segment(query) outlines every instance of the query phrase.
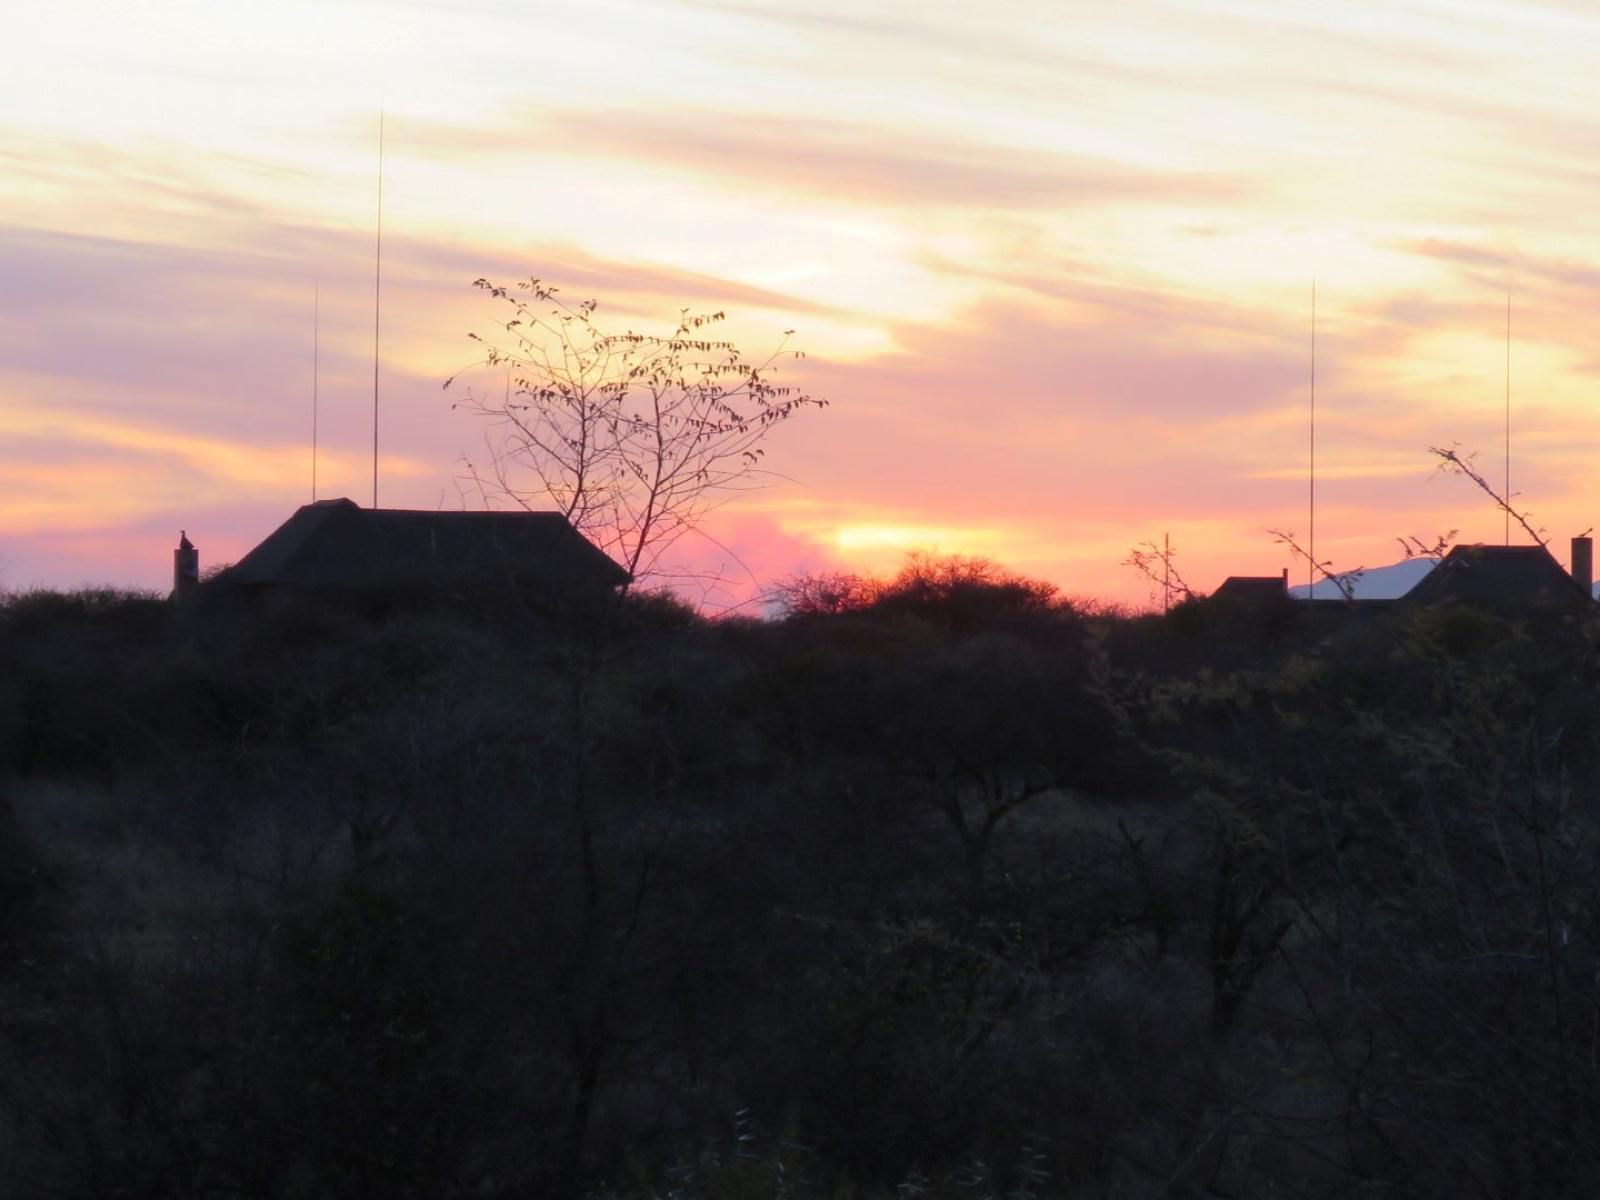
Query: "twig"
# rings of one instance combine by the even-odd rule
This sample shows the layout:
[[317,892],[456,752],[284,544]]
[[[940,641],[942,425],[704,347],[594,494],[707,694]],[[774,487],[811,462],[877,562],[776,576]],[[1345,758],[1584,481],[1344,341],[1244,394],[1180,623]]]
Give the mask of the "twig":
[[1165,606],[1170,607],[1173,593],[1181,593],[1182,599],[1191,600],[1196,598],[1196,594],[1180,574],[1174,562],[1177,552],[1169,546],[1159,548],[1152,540],[1148,540],[1130,549],[1129,556],[1120,565],[1131,567],[1140,572],[1155,586],[1161,589]]
[[1464,475],[1493,500],[1497,508],[1515,520],[1536,543],[1548,550],[1548,543],[1542,528],[1536,529],[1531,525],[1526,515],[1512,506],[1510,496],[1502,497],[1472,464],[1475,453],[1462,455],[1458,446],[1454,445],[1449,449],[1430,446],[1429,451],[1439,459],[1438,471],[1454,471]]
[[[1305,549],[1298,544],[1292,531],[1286,531],[1268,528],[1267,532],[1273,537],[1275,542],[1285,546],[1294,554],[1308,563],[1329,582],[1337,588],[1345,602],[1353,604],[1355,600],[1355,585],[1364,573],[1365,567],[1359,567],[1353,570],[1335,573],[1330,570],[1331,562],[1319,562]],[[1307,599],[1313,598],[1309,593]]]

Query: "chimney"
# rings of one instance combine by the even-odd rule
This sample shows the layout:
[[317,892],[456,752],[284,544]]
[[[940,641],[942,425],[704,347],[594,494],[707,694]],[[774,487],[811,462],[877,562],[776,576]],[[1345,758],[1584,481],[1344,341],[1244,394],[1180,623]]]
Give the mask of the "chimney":
[[174,585],[172,595],[174,599],[181,599],[189,595],[197,585],[199,576],[198,551],[186,536],[186,531],[180,531],[180,542],[174,553]]
[[1282,570],[1282,584],[1285,594],[1288,594],[1289,584],[1289,568],[1285,566]]
[[1586,534],[1571,539],[1571,565],[1570,572],[1573,578],[1582,588],[1586,596],[1593,596],[1593,539]]

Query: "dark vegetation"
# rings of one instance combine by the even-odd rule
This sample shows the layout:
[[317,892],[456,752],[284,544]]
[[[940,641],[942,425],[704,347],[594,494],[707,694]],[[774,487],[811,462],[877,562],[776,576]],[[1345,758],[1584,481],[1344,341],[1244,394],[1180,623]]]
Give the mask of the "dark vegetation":
[[1600,1194],[1600,924],[1595,631],[1568,620],[1448,608],[1309,626],[1301,613],[1185,602],[1164,618],[1095,611],[985,564],[920,560],[888,585],[844,577],[791,581],[784,620],[706,622],[665,598],[638,594],[580,612],[487,596],[482,603],[162,600],[115,592],[10,596],[0,620],[0,1194],[63,1197],[1551,1196]]

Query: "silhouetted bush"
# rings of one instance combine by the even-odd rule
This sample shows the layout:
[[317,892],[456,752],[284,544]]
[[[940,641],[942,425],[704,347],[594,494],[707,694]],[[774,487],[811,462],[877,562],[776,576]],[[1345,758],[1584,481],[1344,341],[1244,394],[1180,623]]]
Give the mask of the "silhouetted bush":
[[899,573],[887,580],[841,572],[794,576],[774,588],[774,598],[783,615],[792,618],[835,617],[850,614],[869,614],[883,619],[914,618],[959,635],[1019,628],[1047,629],[1052,618],[1070,620],[1078,615],[1072,605],[1060,599],[1055,585],[1018,575],[987,559],[912,553]]

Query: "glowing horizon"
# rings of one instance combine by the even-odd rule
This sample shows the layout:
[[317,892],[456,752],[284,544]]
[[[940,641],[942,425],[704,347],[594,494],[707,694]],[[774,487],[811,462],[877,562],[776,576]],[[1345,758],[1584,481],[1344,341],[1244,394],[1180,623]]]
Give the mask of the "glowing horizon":
[[187,528],[209,564],[237,558],[308,498],[312,287],[321,292],[321,496],[370,495],[371,280],[377,108],[385,107],[384,504],[456,506],[459,459],[479,452],[482,433],[439,386],[474,357],[465,335],[494,315],[470,281],[540,276],[622,325],[661,327],[683,307],[726,310],[730,337],[756,355],[790,329],[807,358],[791,376],[833,403],[775,434],[768,461],[786,479],[718,510],[697,561],[727,569],[735,595],[790,573],[836,567],[887,572],[912,548],[986,556],[1079,595],[1142,602],[1149,588],[1121,563],[1132,546],[1170,534],[1190,583],[1208,590],[1228,574],[1306,574],[1264,531],[1305,529],[1311,280],[1318,288],[1318,551],[1341,570],[1393,562],[1401,535],[1499,541],[1502,516],[1464,480],[1437,476],[1427,446],[1459,444],[1500,468],[1507,294],[1512,295],[1513,489],[1556,546],[1596,521],[1588,409],[1599,364],[1583,316],[1600,294],[1588,205],[1594,125],[1585,49],[1600,17],[1561,0],[1361,3],[1004,3],[973,12],[897,3],[594,0],[581,11],[485,0],[466,13],[442,2],[127,6],[76,0],[22,17],[0,92],[0,487],[0,586],[166,585],[178,528]]

